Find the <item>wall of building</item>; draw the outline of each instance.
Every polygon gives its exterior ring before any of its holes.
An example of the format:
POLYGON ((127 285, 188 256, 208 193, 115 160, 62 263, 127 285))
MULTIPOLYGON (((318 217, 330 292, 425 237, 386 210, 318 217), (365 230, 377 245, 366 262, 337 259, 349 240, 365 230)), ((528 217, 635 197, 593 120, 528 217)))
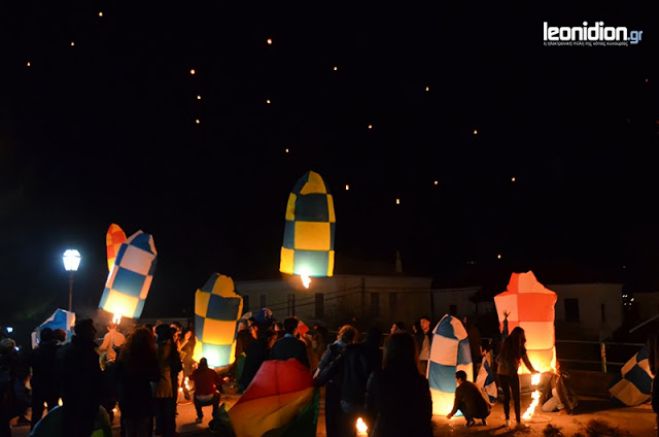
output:
POLYGON ((586 338, 598 339, 601 334, 605 337, 622 325, 623 317, 622 297, 621 292, 622 284, 602 283, 593 283, 589 284, 562 284, 548 285, 547 287, 557 293, 558 299, 555 308, 556 330, 558 337, 563 339, 586 338), (578 317, 575 318, 574 306, 578 307, 578 317))
POLYGON ((641 321, 649 319, 659 314, 659 292, 647 292, 645 293, 635 293, 633 297, 635 299, 634 303, 638 309, 639 319, 641 321))
POLYGON ((376 325, 384 329, 389 327, 394 320, 411 321, 423 314, 430 314, 430 292, 431 278, 398 276, 337 275, 331 278, 313 278, 309 289, 304 289, 298 277, 285 277, 280 280, 262 281, 236 281, 236 292, 248 297, 251 310, 266 306, 272 310, 276 318, 280 320, 293 314, 308 323, 319 321, 332 328, 349 321, 355 321, 364 327, 376 325))

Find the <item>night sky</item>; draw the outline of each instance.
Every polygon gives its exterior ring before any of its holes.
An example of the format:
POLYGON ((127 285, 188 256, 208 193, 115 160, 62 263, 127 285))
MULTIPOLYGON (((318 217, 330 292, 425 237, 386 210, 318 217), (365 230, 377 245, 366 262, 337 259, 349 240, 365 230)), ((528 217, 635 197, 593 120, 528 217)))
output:
POLYGON ((76 281, 75 306, 91 310, 97 305, 106 279, 105 233, 110 223, 119 223, 129 235, 139 229, 153 234, 159 253, 158 267, 144 316, 191 314, 193 293, 215 270, 239 279, 277 278, 286 199, 296 180, 309 168, 321 173, 335 196, 337 221, 335 273, 392 273, 396 250, 400 250, 405 273, 432 275, 438 285, 482 284, 493 292, 502 291, 509 273, 532 268, 542 282, 621 281, 632 291, 659 287, 658 119, 656 14, 650 3, 620 4, 615 9, 527 9, 466 3, 460 9, 407 5, 316 3, 314 9, 274 2, 230 8, 229 2, 42 2, 23 0, 0 4, 0 322, 42 317, 65 302, 67 284, 60 257, 68 247, 78 248, 84 257, 76 281), (645 31, 639 46, 590 48, 542 47, 542 21, 557 25, 578 25, 586 19, 645 31))

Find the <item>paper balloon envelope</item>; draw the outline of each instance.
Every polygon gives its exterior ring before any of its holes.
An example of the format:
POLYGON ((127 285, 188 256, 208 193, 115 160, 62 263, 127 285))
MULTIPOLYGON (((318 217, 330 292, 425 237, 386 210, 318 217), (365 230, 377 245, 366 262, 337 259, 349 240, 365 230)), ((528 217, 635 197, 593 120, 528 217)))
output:
POLYGON ((459 318, 446 314, 435 327, 427 371, 427 375, 430 388, 434 415, 447 415, 453 407, 456 387, 455 373, 460 370, 466 371, 468 381, 473 381, 473 364, 467 332, 459 318))
MULTIPOLYGON (((313 399, 313 382, 310 370, 294 358, 285 361, 281 360, 265 360, 242 396, 228 412, 236 437, 259 437, 269 435, 282 435, 282 431, 286 428, 313 399)), ((311 434, 295 434, 298 435, 315 435, 315 425, 311 434)))
POLYGON ((333 198, 320 175, 312 171, 308 171, 303 177, 298 180, 289 196, 286 210, 284 239, 281 251, 280 269, 281 273, 311 277, 329 277, 333 276, 334 260, 334 253, 335 215, 333 198))
POLYGON ((119 249, 121 246, 127 239, 126 235, 119 225, 113 223, 110 226, 106 234, 107 261, 108 265, 108 271, 112 271, 119 249))
MULTIPOLYGON (((517 325, 524 329, 526 340, 526 348, 529 359, 534 368, 540 372, 551 371, 555 368, 555 334, 554 321, 555 317, 554 308, 557 298, 556 293, 546 288, 538 281, 533 272, 523 273, 513 273, 507 286, 507 290, 496 295, 494 299, 502 332, 504 328, 504 320, 509 334, 517 325)), ((522 362, 519 370, 519 374, 530 373, 522 362)))
POLYGON ((121 244, 113 267, 109 274, 99 306, 100 308, 117 316, 122 316, 132 318, 139 318, 151 285, 156 266, 157 254, 153 237, 139 230, 125 242, 121 244))
POLYGON ((214 368, 226 366, 233 362, 235 353, 235 338, 237 322, 240 318, 243 304, 242 297, 235 293, 233 280, 227 276, 214 273, 202 288, 197 290, 195 296, 195 346, 193 357, 198 362, 203 356, 207 359, 209 366, 214 368))
POLYGON ((610 394, 621 402, 628 406, 637 406, 651 399, 652 391, 653 377, 649 362, 649 351, 647 347, 643 347, 643 349, 636 354, 625 364, 621 370, 621 379, 611 387, 609 389, 610 394))

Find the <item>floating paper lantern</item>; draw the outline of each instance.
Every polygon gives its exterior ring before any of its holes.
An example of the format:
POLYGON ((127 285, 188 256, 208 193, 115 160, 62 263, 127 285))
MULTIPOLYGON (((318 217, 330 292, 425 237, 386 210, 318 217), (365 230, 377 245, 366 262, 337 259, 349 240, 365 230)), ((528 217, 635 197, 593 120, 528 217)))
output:
POLYGON ((260 437, 266 435, 279 435, 285 426, 288 432, 282 435, 315 435, 315 421, 312 417, 317 414, 318 400, 314 393, 312 376, 308 368, 293 358, 285 361, 277 360, 265 360, 243 395, 228 412, 236 437, 260 437), (307 415, 310 420, 303 420, 307 415), (294 428, 298 432, 292 432, 294 428))
POLYGON ((222 367, 233 363, 235 352, 235 338, 237 323, 242 312, 242 298, 235 291, 233 280, 227 276, 214 273, 202 288, 197 290, 195 297, 195 335, 196 339, 193 357, 197 362, 204 356, 211 367, 222 367))
POLYGON ((133 318, 139 318, 151 285, 156 266, 157 254, 153 237, 139 230, 120 245, 115 262, 109 274, 100 303, 99 308, 114 314, 116 320, 121 316, 133 318))
POLYGON ((468 381, 473 381, 473 365, 467 332, 459 318, 446 314, 435 327, 427 373, 432 398, 433 410, 433 415, 447 415, 453 407, 456 387, 455 373, 460 370, 466 371, 468 381))
POLYGON ((107 259, 108 267, 108 271, 112 271, 117 254, 121 245, 121 244, 125 242, 127 238, 125 233, 119 225, 113 223, 110 226, 106 234, 107 259))
POLYGON ((310 170, 303 177, 299 179, 289 196, 286 212, 286 219, 283 246, 281 250, 280 272, 299 276, 304 277, 329 277, 333 276, 334 260, 334 254, 335 216, 333 198, 320 175, 310 170))
MULTIPOLYGON (((495 296, 494 298, 502 333, 504 329, 505 320, 509 334, 517 325, 524 329, 526 338, 526 349, 531 363, 535 369, 541 372, 550 371, 555 368, 555 350, 554 307, 557 299, 556 293, 544 287, 536 278, 532 271, 525 273, 512 273, 507 290, 495 296)), ((518 373, 530 373, 522 362, 518 373)))
POLYGON ((621 370, 621 379, 609 389, 611 395, 627 406, 637 406, 651 399, 653 378, 649 362, 649 354, 647 346, 642 349, 636 354, 625 364, 621 370))

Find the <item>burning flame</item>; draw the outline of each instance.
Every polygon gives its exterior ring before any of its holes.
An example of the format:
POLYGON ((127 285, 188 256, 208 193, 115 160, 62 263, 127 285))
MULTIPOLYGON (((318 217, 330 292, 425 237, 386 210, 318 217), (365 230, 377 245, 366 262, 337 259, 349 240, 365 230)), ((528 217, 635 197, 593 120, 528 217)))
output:
POLYGON ((307 289, 309 289, 311 283, 311 279, 308 275, 304 275, 304 274, 300 276, 302 281, 303 286, 307 289))
POLYGON ((186 390, 191 391, 191 389, 189 377, 185 377, 184 382, 184 383, 186 390))
MULTIPOLYGON (((538 405, 539 405, 541 393, 537 388, 532 394, 532 402, 524 413, 523 416, 523 420, 529 420, 533 415, 538 405)), ((531 375, 531 385, 536 386, 541 382, 541 373, 531 375)))
POLYGON ((368 427, 361 417, 359 417, 356 422, 356 427, 358 435, 367 435, 368 429, 368 427))
POLYGON ((122 314, 118 312, 113 314, 112 321, 113 324, 120 324, 122 316, 122 314))
POLYGON ((63 404, 63 402, 61 398, 59 398, 58 401, 58 406, 62 406, 63 404))

